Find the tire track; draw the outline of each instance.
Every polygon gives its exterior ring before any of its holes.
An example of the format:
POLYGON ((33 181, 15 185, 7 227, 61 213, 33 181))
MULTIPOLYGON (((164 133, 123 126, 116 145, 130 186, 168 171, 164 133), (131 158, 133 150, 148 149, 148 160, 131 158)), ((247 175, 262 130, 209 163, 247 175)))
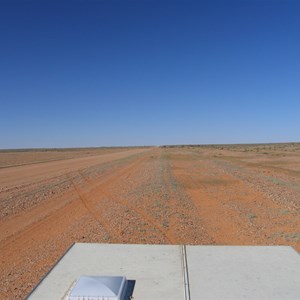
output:
POLYGON ((74 180, 67 174, 67 177, 69 177, 69 181, 70 181, 82 204, 87 211, 98 224, 102 227, 103 227, 106 232, 110 238, 111 239, 114 235, 115 233, 110 229, 109 229, 107 225, 100 221, 97 215, 95 214, 93 209, 89 207, 88 201, 89 202, 83 194, 79 187, 75 184, 74 180))
MULTIPOLYGON (((98 184, 93 184, 91 180, 87 178, 81 171, 78 171, 82 178, 88 185, 92 186, 95 185, 89 193, 96 193, 103 196, 117 204, 123 207, 128 209, 133 212, 142 220, 153 227, 156 231, 160 233, 163 238, 170 244, 174 244, 176 241, 175 237, 168 232, 157 222, 146 213, 142 210, 129 204, 128 201, 117 199, 109 192, 109 188, 114 185, 115 182, 125 177, 128 178, 132 174, 133 174, 136 169, 144 162, 150 158, 142 157, 121 171, 116 173, 107 180, 98 184)), ((130 224, 122 230, 116 234, 120 236, 132 225, 130 224)), ((85 201, 89 202, 88 197, 84 197, 85 201)), ((94 215, 96 213, 90 212, 94 215)))

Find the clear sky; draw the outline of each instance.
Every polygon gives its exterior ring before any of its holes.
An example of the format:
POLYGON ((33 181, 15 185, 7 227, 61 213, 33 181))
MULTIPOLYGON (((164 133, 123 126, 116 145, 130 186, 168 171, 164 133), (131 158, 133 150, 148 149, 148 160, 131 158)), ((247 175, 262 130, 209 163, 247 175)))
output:
POLYGON ((286 0, 257 1, 253 0, 227 1, 124 0, 38 1, 28 1, 0 0, 0 148, 61 147, 136 145, 231 143, 274 142, 300 141, 300 1, 286 0))

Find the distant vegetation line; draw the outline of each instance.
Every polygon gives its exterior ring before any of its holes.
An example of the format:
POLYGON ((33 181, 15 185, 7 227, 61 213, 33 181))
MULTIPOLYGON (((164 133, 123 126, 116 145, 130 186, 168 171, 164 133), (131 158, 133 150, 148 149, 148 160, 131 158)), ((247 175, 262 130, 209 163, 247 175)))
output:
POLYGON ((204 147, 214 148, 225 147, 223 148, 242 147, 258 147, 263 146, 261 147, 268 146, 288 146, 286 145, 293 146, 300 146, 300 142, 282 142, 278 143, 254 143, 226 144, 188 144, 168 145, 162 145, 159 147, 166 148, 174 148, 183 147, 181 148, 188 147, 199 147, 206 148, 204 147))
MULTIPOLYGON (((225 144, 171 144, 161 145, 157 147, 162 148, 183 148, 187 147, 202 148, 217 148, 224 147, 222 148, 245 147, 258 147, 273 146, 277 147, 284 146, 300 147, 300 142, 282 142, 278 143, 247 143, 225 144)), ((49 152, 54 151, 52 152, 59 151, 83 151, 90 150, 113 149, 128 149, 143 148, 147 148, 156 147, 156 146, 152 145, 144 145, 142 146, 112 146, 90 147, 71 147, 61 148, 57 147, 53 148, 22 148, 4 149, 0 149, 0 153, 9 152, 28 152, 32 151, 49 152)))
POLYGON ((73 147, 63 148, 22 148, 4 149, 0 149, 0 152, 22 152, 39 151, 43 152, 54 151, 78 151, 93 150, 112 149, 126 149, 145 148, 149 148, 154 146, 104 146, 102 147, 77 147, 71 148, 73 147))

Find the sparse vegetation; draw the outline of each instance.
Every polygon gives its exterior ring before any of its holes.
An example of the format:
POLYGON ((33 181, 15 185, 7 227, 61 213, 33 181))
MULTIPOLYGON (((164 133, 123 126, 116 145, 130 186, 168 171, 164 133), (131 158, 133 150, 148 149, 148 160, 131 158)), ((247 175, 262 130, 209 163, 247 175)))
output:
POLYGON ((271 245, 278 244, 291 245, 300 251, 300 144, 289 144, 243 145, 194 145, 168 146, 150 149, 126 148, 66 150, 0 152, 1 164, 27 162, 18 168, 8 167, 0 169, 0 209, 1 219, 0 234, 1 238, 0 255, 5 258, 1 266, 0 275, 4 293, 13 299, 23 298, 50 267, 73 242, 189 244, 246 245, 271 245), (30 275, 32 286, 25 286, 23 275, 29 268, 34 268, 30 275), (23 287, 16 292, 16 285, 23 287), (39 163, 40 159, 48 164, 39 163), (10 160, 2 161, 10 156, 10 160))

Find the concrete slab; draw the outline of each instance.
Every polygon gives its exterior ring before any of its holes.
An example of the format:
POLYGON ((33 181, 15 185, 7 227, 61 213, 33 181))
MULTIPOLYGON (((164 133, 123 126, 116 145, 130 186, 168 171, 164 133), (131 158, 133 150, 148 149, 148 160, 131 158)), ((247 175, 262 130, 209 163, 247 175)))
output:
POLYGON ((63 258, 52 270, 28 298, 32 300, 42 299, 47 300, 63 299, 66 295, 68 290, 81 275, 92 275, 125 276, 130 280, 136 280, 133 294, 135 299, 148 300, 183 299, 184 295, 181 261, 181 250, 180 246, 161 245, 127 245, 105 244, 88 244, 75 244, 66 254, 63 258))
POLYGON ((278 246, 271 247, 257 246, 187 246, 186 249, 190 291, 191 299, 261 299, 300 299, 300 256, 292 247, 278 246))
POLYGON ((293 300, 300 299, 300 256, 293 248, 282 246, 201 246, 157 245, 75 244, 37 287, 29 297, 30 300, 35 300, 39 299, 46 300, 66 299, 67 293, 78 278, 83 275, 100 276, 124 276, 128 279, 136 281, 133 294, 134 299, 145 300, 175 300, 183 299, 187 300, 210 299, 286 299, 293 300))

